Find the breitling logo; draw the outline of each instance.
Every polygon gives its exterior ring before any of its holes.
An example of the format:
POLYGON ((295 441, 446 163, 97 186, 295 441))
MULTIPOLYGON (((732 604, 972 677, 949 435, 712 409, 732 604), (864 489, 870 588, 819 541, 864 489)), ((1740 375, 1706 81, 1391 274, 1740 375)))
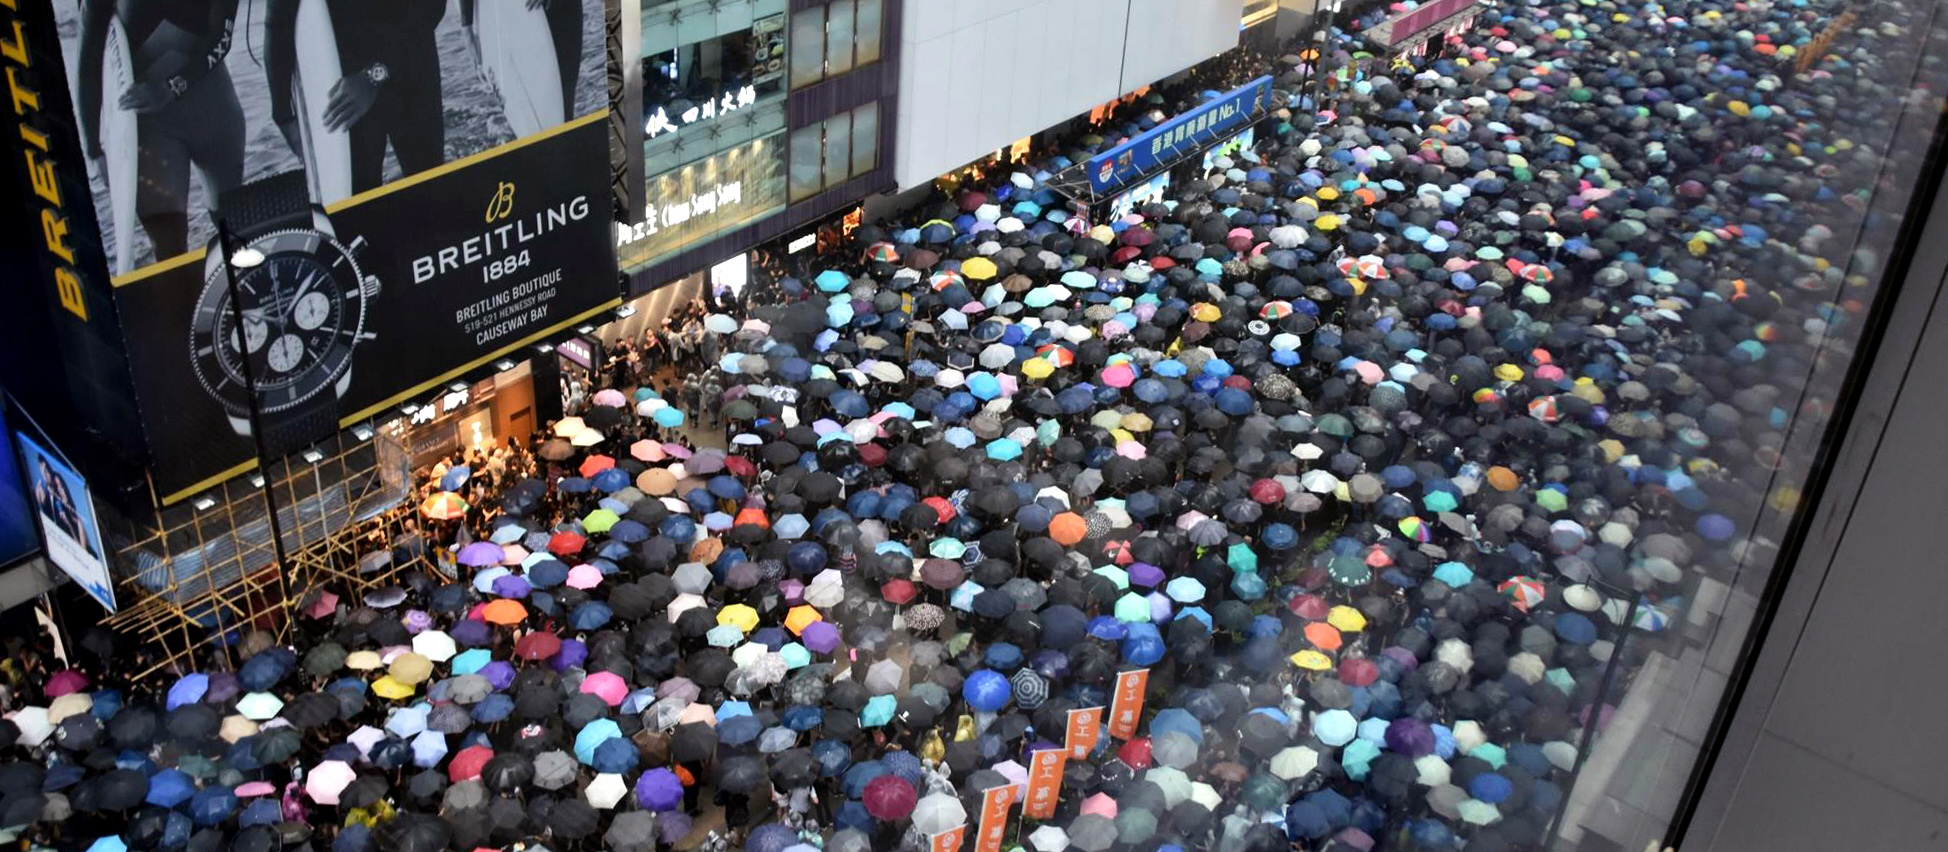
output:
POLYGON ((486 209, 485 222, 490 223, 507 218, 512 215, 516 185, 511 182, 500 182, 486 209))

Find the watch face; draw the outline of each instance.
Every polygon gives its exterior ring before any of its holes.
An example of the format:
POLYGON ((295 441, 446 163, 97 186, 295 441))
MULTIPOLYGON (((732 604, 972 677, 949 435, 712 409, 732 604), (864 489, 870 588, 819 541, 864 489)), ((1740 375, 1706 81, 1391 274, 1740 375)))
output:
POLYGON ((268 234, 249 243, 266 257, 257 267, 236 270, 235 294, 243 317, 240 328, 232 302, 232 288, 221 264, 211 273, 198 304, 192 328, 193 363, 204 388, 220 399, 242 407, 247 386, 254 381, 262 412, 273 413, 294 407, 328 388, 349 368, 353 346, 362 333, 365 310, 364 280, 351 253, 322 233, 303 229, 268 234))

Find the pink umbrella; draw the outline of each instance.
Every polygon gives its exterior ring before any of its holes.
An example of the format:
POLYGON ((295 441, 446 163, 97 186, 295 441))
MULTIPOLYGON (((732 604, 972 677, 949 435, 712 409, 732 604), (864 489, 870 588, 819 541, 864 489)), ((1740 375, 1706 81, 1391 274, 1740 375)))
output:
POLYGON ((591 564, 579 564, 570 569, 565 582, 571 588, 586 590, 598 586, 602 581, 602 576, 600 570, 591 564))
POLYGON ((234 795, 240 798, 250 798, 272 794, 276 792, 276 788, 270 783, 263 781, 251 781, 238 786, 234 789, 234 795))
POLYGON ((1108 366, 1102 372, 1101 378, 1105 385, 1118 388, 1127 388, 1135 381, 1135 370, 1127 363, 1120 362, 1108 366))
POLYGON ((622 678, 614 673, 605 671, 591 674, 585 678, 580 687, 580 692, 595 695, 611 706, 620 705, 628 693, 628 686, 622 678))
POLYGON ((636 442, 630 446, 629 452, 632 457, 645 462, 652 462, 664 460, 667 456, 661 444, 645 439, 636 442))
POLYGON ((627 399, 621 391, 614 389, 606 389, 596 393, 592 400, 593 404, 600 406, 613 407, 623 407, 627 405, 627 399))
POLYGON ((693 454, 691 450, 679 444, 673 443, 664 443, 662 446, 663 450, 670 456, 680 459, 687 459, 691 458, 693 454))
POLYGON ((1085 799, 1080 806, 1080 814, 1095 814, 1110 819, 1114 819, 1118 812, 1118 807, 1114 799, 1102 793, 1097 793, 1085 799))
POLYGON ((340 599, 337 594, 327 591, 323 591, 304 608, 304 614, 313 619, 322 619, 332 615, 340 599))
POLYGON ((320 763, 305 779, 305 792, 315 802, 326 805, 338 805, 341 792, 355 779, 355 771, 345 761, 331 760, 320 763))
POLYGON ((64 669, 51 676, 45 686, 43 692, 48 698, 54 698, 83 691, 89 686, 90 682, 88 678, 80 672, 72 669, 64 669))

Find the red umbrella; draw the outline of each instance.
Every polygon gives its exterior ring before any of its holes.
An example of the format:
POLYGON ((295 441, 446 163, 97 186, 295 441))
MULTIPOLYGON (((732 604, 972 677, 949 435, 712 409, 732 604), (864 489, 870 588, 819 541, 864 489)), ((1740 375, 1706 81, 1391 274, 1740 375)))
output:
POLYGON ((1261 504, 1270 505, 1282 502, 1286 496, 1286 489, 1274 479, 1264 478, 1253 482, 1249 491, 1252 500, 1261 504))
POLYGON ((1322 598, 1315 595, 1306 594, 1296 596, 1288 603, 1293 613, 1304 619, 1318 621, 1326 618, 1330 610, 1330 605, 1322 598))
POLYGON ((449 766, 449 777, 452 782, 457 783, 480 777, 485 764, 494 756, 494 751, 484 746, 476 745, 463 749, 452 757, 449 766))
POLYGON ((904 820, 911 814, 917 803, 917 792, 911 783, 895 774, 885 774, 874 778, 866 784, 863 794, 863 802, 869 814, 878 820, 904 820))
POLYGON ((948 523, 954 520, 958 513, 956 507, 946 498, 939 496, 926 497, 922 502, 935 509, 939 516, 940 523, 948 523))
POLYGON ((554 554, 562 556, 578 553, 586 543, 586 538, 576 532, 558 532, 551 537, 547 549, 554 554))
POLYGON ((1339 680, 1349 686, 1356 687, 1369 686, 1378 679, 1379 671, 1376 664, 1369 659, 1363 658, 1347 658, 1340 663, 1338 671, 1339 680))
POLYGON ((725 468, 732 474, 738 476, 751 476, 756 475, 757 469, 754 463, 748 459, 740 456, 730 456, 725 459, 725 468))
POLYGON ((1119 759, 1137 771, 1141 771, 1153 765, 1152 743, 1149 737, 1140 737, 1128 741, 1118 748, 1117 754, 1119 759))
POLYGON ((917 588, 910 580, 903 578, 895 578, 884 583, 881 588, 882 597, 889 602, 899 605, 903 605, 912 601, 917 595, 917 588))
POLYGON ((530 660, 542 660, 553 656, 560 651, 562 644, 558 636, 550 632, 536 631, 523 636, 515 645, 514 654, 520 658, 530 660))
POLYGON ((609 456, 597 454, 589 456, 579 467, 579 471, 583 477, 592 477, 601 472, 615 467, 615 460, 609 456))

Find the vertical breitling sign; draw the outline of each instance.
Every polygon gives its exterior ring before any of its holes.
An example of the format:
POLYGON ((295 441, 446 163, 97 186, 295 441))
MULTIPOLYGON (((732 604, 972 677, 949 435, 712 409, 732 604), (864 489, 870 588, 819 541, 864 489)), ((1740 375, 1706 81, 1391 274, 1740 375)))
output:
POLYGON ((0 0, 0 8, 7 10, 6 31, 0 33, 0 61, 4 61, 8 94, 31 196, 32 216, 37 220, 40 251, 51 264, 50 279, 57 305, 83 322, 91 319, 74 248, 75 233, 69 205, 77 196, 63 191, 53 133, 47 128, 50 106, 42 97, 47 81, 61 82, 61 66, 46 67, 46 56, 36 57, 29 41, 27 22, 20 16, 20 3, 33 0, 0 0))

